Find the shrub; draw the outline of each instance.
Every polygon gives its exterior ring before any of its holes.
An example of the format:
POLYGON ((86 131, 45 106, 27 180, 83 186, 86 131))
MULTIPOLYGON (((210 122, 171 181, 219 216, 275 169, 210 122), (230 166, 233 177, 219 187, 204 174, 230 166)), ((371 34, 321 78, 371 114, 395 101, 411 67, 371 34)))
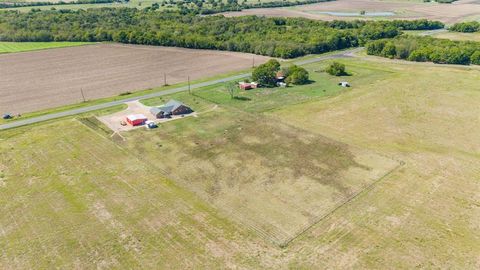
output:
POLYGON ((480 31, 480 23, 475 21, 471 21, 473 22, 467 22, 457 23, 450 27, 449 29, 450 31, 463 32, 468 32, 468 33, 480 31))
POLYGON ((346 74, 345 67, 345 65, 337 62, 333 62, 333 63, 329 65, 329 67, 325 71, 331 75, 337 76, 341 76, 346 74))
POLYGON ((471 64, 480 65, 480 51, 477 51, 470 56, 470 60, 471 64))
POLYGON ((300 85, 305 84, 309 82, 309 75, 308 71, 301 67, 299 67, 295 65, 294 65, 283 71, 285 72, 283 72, 286 77, 286 83, 291 84, 295 84, 300 85))

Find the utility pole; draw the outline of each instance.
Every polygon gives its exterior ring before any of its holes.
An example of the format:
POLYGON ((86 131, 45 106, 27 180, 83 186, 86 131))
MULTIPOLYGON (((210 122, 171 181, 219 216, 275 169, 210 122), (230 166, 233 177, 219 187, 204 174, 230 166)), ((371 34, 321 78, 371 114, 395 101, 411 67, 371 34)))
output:
POLYGON ((191 93, 190 78, 189 76, 187 77, 188 83, 188 91, 190 95, 191 93))
POLYGON ((255 58, 254 57, 256 56, 252 56, 252 68, 255 68, 255 58))
POLYGON ((83 90, 82 88, 80 89, 83 100, 83 102, 86 102, 83 90))
POLYGON ((167 86, 166 73, 164 73, 164 86, 167 86))

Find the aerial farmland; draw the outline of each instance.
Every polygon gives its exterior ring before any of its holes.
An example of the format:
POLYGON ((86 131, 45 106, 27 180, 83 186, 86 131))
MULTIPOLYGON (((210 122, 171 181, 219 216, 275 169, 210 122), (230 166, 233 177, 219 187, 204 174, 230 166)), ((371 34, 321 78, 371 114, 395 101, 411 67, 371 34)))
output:
MULTIPOLYGON (((340 1, 264 9, 247 8, 233 17, 203 16, 196 7, 188 14, 160 9, 93 9, 82 11, 0 11, 0 115, 0 266, 4 269, 478 269, 480 249, 480 106, 480 44, 475 39, 477 32, 459 32, 439 21, 415 20, 328 21, 281 17, 236 17, 242 13, 304 9, 315 10, 337 8, 337 12, 353 12, 337 7, 347 3, 340 1)), ((418 1, 374 2, 377 5, 455 6, 467 3, 461 0, 452 4, 424 3, 418 1)), ((372 10, 371 1, 352 1, 354 9, 372 10)), ((418 17, 430 19, 419 9, 418 17)))
POLYGON ((0 67, 3 71, 0 81, 2 85, 0 106, 3 110, 15 113, 23 113, 41 110, 84 101, 117 95, 160 86, 166 84, 174 84, 185 81, 212 77, 229 72, 245 70, 251 67, 254 61, 259 65, 269 58, 239 53, 193 50, 174 48, 120 45, 121 44, 94 44, 89 45, 51 50, 5 54, 0 55, 0 67), (30 79, 21 80, 26 77, 30 79))

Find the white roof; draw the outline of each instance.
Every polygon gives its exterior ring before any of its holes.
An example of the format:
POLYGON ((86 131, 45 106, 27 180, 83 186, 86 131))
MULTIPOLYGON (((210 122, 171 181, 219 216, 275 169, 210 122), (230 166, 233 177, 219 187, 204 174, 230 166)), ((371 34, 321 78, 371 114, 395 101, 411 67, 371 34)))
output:
POLYGON ((128 119, 132 121, 140 119, 147 119, 147 117, 145 115, 141 114, 136 114, 132 115, 128 115, 127 118, 128 119))

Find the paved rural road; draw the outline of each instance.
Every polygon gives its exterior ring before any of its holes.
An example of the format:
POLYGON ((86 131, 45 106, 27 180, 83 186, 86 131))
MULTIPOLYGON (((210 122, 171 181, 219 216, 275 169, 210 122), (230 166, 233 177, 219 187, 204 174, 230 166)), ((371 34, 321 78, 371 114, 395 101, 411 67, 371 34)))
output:
MULTIPOLYGON (((97 110, 103 109, 122 104, 126 102, 162 96, 184 91, 188 91, 188 86, 184 86, 145 95, 99 104, 55 113, 48 114, 36 117, 29 118, 22 120, 13 121, 6 124, 0 125, 0 130, 3 130, 28 125, 45 121, 79 114, 97 110)), ((336 54, 332 54, 295 62, 296 65, 303 65, 317 62, 329 59, 345 58, 354 57, 355 53, 360 51, 364 48, 356 48, 343 51, 336 54)), ((251 75, 251 72, 238 75, 232 76, 226 78, 208 81, 191 85, 190 88, 193 89, 199 88, 216 84, 235 80, 245 78, 251 75)))

